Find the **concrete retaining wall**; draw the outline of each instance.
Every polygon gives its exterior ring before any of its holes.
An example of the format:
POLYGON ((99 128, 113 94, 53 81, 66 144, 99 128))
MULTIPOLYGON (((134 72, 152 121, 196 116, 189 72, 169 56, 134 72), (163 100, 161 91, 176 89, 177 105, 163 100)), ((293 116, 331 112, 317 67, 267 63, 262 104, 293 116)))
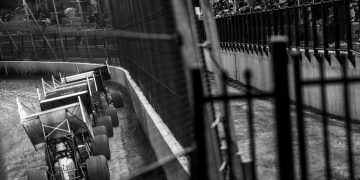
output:
MULTIPOLYGON (((263 91, 272 91, 273 87, 271 63, 273 62, 270 57, 253 54, 249 54, 240 52, 226 51, 222 51, 221 53, 223 65, 231 77, 243 83, 245 82, 244 75, 244 70, 249 69, 252 73, 252 86, 263 91)), ((343 89, 341 84, 329 85, 326 89, 327 93, 326 94, 328 103, 327 108, 328 112, 334 115, 343 116, 344 106, 343 89)), ((351 118, 360 120, 360 94, 360 83, 349 85, 349 90, 351 118)), ((319 78, 319 64, 313 55, 309 61, 303 53, 301 65, 301 70, 303 75, 303 79, 315 78, 319 78)), ((320 88, 314 86, 305 88, 304 89, 304 103, 307 105, 317 109, 322 109, 321 104, 321 99, 320 88)), ((332 54, 330 63, 325 61, 325 72, 326 78, 342 78, 342 68, 336 58, 332 54)), ((360 67, 353 67, 349 61, 347 69, 348 71, 348 77, 360 77, 360 67)), ((291 90, 291 98, 294 99, 293 67, 293 62, 291 59, 288 64, 291 90)), ((214 66, 209 57, 208 53, 205 51, 205 59, 210 70, 213 70, 214 66)), ((360 62, 360 58, 356 57, 355 61, 358 66, 360 62)))
MULTIPOLYGON (((128 90, 137 115, 141 125, 151 144, 158 160, 162 159, 166 157, 181 153, 184 149, 175 138, 169 129, 151 106, 141 90, 133 80, 127 71, 119 67, 110 66, 110 70, 113 82, 124 87, 128 90)), ((100 66, 99 64, 80 63, 62 62, 42 62, 20 61, 11 62, 9 61, 0 61, 0 75, 4 76, 5 72, 24 76, 28 75, 57 74, 60 72, 64 73, 73 74, 77 72, 77 66, 81 72, 81 70, 85 70, 100 66)), ((168 179, 189 179, 189 166, 188 159, 184 157, 179 157, 163 166, 163 167, 168 179)))

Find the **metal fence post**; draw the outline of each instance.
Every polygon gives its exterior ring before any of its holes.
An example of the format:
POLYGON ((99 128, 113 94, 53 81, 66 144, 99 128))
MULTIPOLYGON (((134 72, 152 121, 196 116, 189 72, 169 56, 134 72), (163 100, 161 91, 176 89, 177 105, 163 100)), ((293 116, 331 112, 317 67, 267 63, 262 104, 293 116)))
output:
POLYGON ((318 9, 318 5, 312 5, 311 8, 311 17, 312 33, 313 51, 314 55, 317 59, 318 61, 319 56, 318 49, 317 51, 318 45, 317 28, 317 16, 316 14, 318 9))
POLYGON ((297 122, 298 138, 297 138, 299 145, 299 151, 298 149, 299 155, 301 180, 307 180, 308 178, 307 160, 306 147, 306 140, 305 131, 306 133, 305 126, 306 128, 303 113, 303 88, 301 82, 302 74, 300 61, 301 63, 301 52, 297 52, 297 53, 292 54, 293 63, 294 77, 295 100, 296 102, 296 116, 297 122))
POLYGON ((292 140, 292 130, 290 115, 290 107, 288 76, 288 55, 286 50, 288 39, 284 36, 276 36, 271 38, 271 43, 272 65, 274 88, 275 111, 277 139, 278 152, 279 170, 279 174, 280 180, 290 180, 294 179, 294 172, 292 140))
POLYGON ((338 9, 338 5, 340 4, 336 2, 338 1, 333 1, 332 6, 333 6, 333 10, 334 26, 334 43, 335 43, 334 47, 335 53, 335 57, 339 58, 340 56, 340 52, 339 50, 340 46, 339 29, 339 24, 338 9))
POLYGON ((310 58, 309 48, 308 50, 309 44, 308 27, 309 27, 308 20, 308 10, 307 6, 302 6, 303 16, 303 21, 304 25, 303 23, 304 31, 304 44, 305 54, 307 58, 310 62, 311 59, 310 58))
POLYGON ((200 179, 209 179, 207 169, 208 171, 208 166, 206 150, 206 136, 205 129, 206 125, 204 116, 203 97, 204 97, 201 77, 201 73, 200 69, 195 69, 191 71, 192 75, 192 80, 194 103, 194 107, 195 117, 194 115, 195 123, 195 134, 196 148, 192 155, 191 160, 192 158, 191 165, 191 179, 195 180, 200 179))
POLYGON ((346 35, 347 47, 348 55, 347 55, 350 62, 354 65, 355 65, 355 56, 354 58, 352 50, 353 48, 352 35, 352 31, 351 26, 352 26, 350 14, 350 4, 349 0, 344 0, 345 6, 345 11, 346 19, 345 17, 346 23, 346 35))
POLYGON ((326 5, 322 2, 321 4, 322 8, 322 18, 323 30, 322 28, 323 32, 323 40, 324 52, 324 56, 326 60, 330 63, 331 62, 330 60, 330 56, 328 52, 328 32, 327 25, 328 19, 327 21, 328 15, 328 6, 326 5))

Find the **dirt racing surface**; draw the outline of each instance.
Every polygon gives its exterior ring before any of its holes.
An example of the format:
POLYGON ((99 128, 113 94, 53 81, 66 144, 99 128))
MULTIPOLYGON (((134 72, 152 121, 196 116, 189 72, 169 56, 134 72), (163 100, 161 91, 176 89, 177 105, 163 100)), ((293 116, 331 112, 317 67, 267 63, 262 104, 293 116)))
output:
MULTIPOLYGON (((274 180, 278 179, 277 174, 277 168, 276 142, 274 114, 274 103, 271 99, 253 100, 253 109, 255 136, 256 156, 256 169, 258 179, 274 180)), ((326 179, 326 174, 324 158, 324 151, 323 128, 322 116, 312 111, 304 110, 304 122, 306 129, 307 152, 309 179, 319 180, 326 179)), ((332 177, 333 179, 340 180, 348 179, 349 176, 347 162, 346 133, 344 120, 338 119, 331 117, 329 120, 329 131, 332 177)), ((236 138, 242 158, 245 162, 251 161, 249 147, 250 145, 247 113, 249 108, 246 101, 231 101, 231 113, 234 123, 236 138)), ((351 125, 353 129, 352 136, 353 140, 354 164, 355 162, 356 178, 360 177, 360 126, 356 124, 351 125)), ((295 107, 291 106, 291 116, 293 131, 293 139, 297 139, 296 126, 297 128, 295 107)), ((295 170, 299 176, 298 143, 294 140, 294 148, 295 162, 297 167, 295 170)), ((230 87, 229 88, 230 93, 243 94, 243 89, 230 87)))
MULTIPOLYGON (((26 171, 30 169, 47 169, 44 154, 44 150, 41 146, 36 152, 20 123, 19 116, 17 110, 16 99, 17 95, 22 103, 31 108, 36 112, 40 110, 37 98, 36 86, 41 87, 40 77, 31 77, 26 79, 9 78, 7 79, 0 79, 0 134, 2 138, 3 155, 6 175, 9 180, 18 179, 26 179, 26 171)), ((121 177, 126 177, 131 172, 135 171, 139 168, 156 161, 154 153, 142 130, 132 106, 129 98, 124 90, 121 91, 125 94, 125 107, 118 109, 118 114, 120 123, 119 127, 114 127, 114 137, 110 138, 111 158, 108 162, 110 171, 111 180, 117 180, 121 177)), ((146 179, 166 179, 162 170, 157 170, 147 174, 146 179)))

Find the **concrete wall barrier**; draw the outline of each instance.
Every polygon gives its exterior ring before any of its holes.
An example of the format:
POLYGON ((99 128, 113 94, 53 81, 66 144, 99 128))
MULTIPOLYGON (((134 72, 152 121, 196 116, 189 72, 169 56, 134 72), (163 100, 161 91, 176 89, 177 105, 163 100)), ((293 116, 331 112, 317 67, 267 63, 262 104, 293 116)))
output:
MULTIPOLYGON (((244 71, 248 68, 252 73, 252 86, 260 90, 267 91, 272 91, 273 88, 271 64, 273 60, 269 57, 260 55, 229 51, 221 51, 221 55, 224 68, 227 70, 231 78, 243 83, 245 82, 244 75, 244 71)), ((326 95, 328 103, 327 108, 328 112, 334 115, 343 116, 344 110, 343 89, 341 84, 336 84, 326 86, 326 95)), ((360 120, 360 95, 360 83, 349 85, 349 90, 351 118, 358 120, 360 120)), ((320 65, 312 54, 309 61, 303 53, 301 64, 301 70, 303 75, 303 79, 315 78, 319 78, 319 65, 320 65)), ((321 104, 320 86, 313 86, 311 87, 307 86, 304 90, 304 103, 309 106, 320 110, 322 109, 321 104)), ((337 59, 332 54, 330 62, 325 61, 325 78, 342 78, 342 68, 337 59)), ((290 95, 294 101, 293 60, 288 61, 290 88, 290 95)), ((360 77, 360 67, 353 67, 349 61, 347 69, 348 71, 348 77, 360 77)), ((215 67, 207 52, 204 52, 206 63, 212 72, 215 67)), ((358 66, 360 62, 360 57, 356 57, 355 62, 358 66)))
MULTIPOLYGON (((181 153, 185 150, 175 138, 169 129, 152 107, 140 89, 127 71, 121 67, 110 66, 110 70, 113 83, 123 86, 128 90, 137 115, 141 125, 150 142, 151 145, 156 155, 158 160, 181 153)), ((5 73, 20 75, 24 76, 29 75, 58 74, 59 72, 73 74, 77 72, 77 68, 82 71, 100 66, 99 64, 64 62, 45 62, 23 61, 0 61, 0 75, 5 75, 5 73)), ((164 171, 168 179, 189 179, 189 163, 186 157, 181 156, 163 166, 164 171)))

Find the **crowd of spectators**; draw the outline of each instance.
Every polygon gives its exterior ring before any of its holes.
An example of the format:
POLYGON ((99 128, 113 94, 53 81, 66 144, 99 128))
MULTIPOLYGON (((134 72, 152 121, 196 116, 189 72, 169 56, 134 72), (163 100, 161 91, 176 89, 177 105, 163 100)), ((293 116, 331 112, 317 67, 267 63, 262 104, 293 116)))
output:
POLYGON ((301 4, 313 2, 314 1, 304 0, 236 0, 235 4, 233 0, 215 0, 213 4, 212 3, 214 11, 216 17, 221 17, 231 15, 244 13, 261 11, 264 10, 268 10, 285 7, 293 6, 299 3, 301 4))
POLYGON ((0 9, 0 19, 5 22, 8 21, 10 21, 12 18, 12 10, 6 9, 0 9))

